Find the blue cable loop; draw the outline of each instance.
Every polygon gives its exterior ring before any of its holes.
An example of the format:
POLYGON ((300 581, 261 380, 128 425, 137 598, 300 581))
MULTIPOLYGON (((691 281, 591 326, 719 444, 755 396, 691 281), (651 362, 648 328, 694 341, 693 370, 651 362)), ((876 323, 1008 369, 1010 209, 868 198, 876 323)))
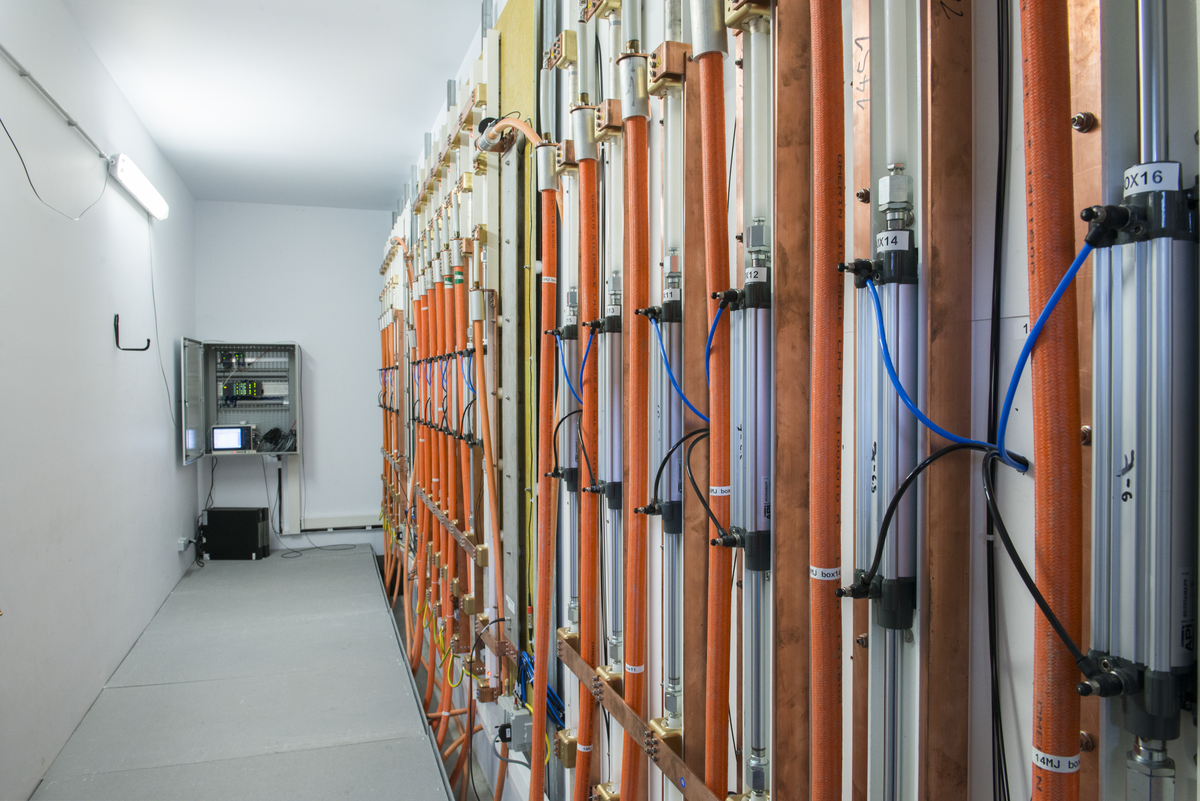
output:
POLYGON ((709 418, 697 410, 686 396, 674 376, 666 352, 658 321, 651 317, 651 321, 657 336, 664 365, 671 383, 680 397, 691 411, 706 423, 710 422, 709 418))
POLYGON ((870 292, 876 314, 878 337, 888 376, 902 402, 919 421, 932 431, 950 442, 978 446, 990 449, 996 447, 988 443, 964 438, 946 431, 934 423, 916 406, 903 387, 895 371, 887 343, 880 300, 874 282, 868 277, 866 284, 870 292))
POLYGON ((570 376, 567 370, 564 353, 562 345, 562 338, 556 332, 555 336, 560 359, 560 364, 566 383, 572 394, 582 407, 582 401, 579 395, 576 391, 570 380, 570 376))
POLYGON ((474 394, 477 394, 471 382, 463 365, 464 359, 463 355, 459 354, 458 359, 460 370, 460 374, 466 387, 474 394))
POLYGON ((1005 463, 1021 472, 1025 472, 1027 468, 1012 460, 1005 448, 1006 432, 1009 415, 1015 399, 1015 393, 1026 363, 1041 331, 1060 300, 1093 249, 1091 245, 1086 243, 1063 277, 1030 330, 1020 354, 1007 390, 998 425, 997 447, 1001 458, 1005 463))
POLYGON ((720 306, 711 326, 706 345, 705 354, 706 384, 711 388, 711 380, 709 366, 709 360, 712 344, 716 329, 724 309, 724 306, 720 306))

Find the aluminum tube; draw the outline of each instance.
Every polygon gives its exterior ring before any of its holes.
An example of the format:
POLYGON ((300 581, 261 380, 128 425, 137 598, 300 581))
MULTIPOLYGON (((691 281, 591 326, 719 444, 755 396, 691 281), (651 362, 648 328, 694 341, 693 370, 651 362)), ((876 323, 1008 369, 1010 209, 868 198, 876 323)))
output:
POLYGON ((750 220, 761 219, 770 220, 771 198, 771 181, 774 153, 772 147, 772 103, 773 83, 771 63, 771 41, 769 20, 755 15, 748 23, 747 53, 743 63, 749 64, 745 97, 748 108, 744 118, 749 134, 748 145, 748 210, 750 220))
POLYGON ((664 0, 664 41, 683 41, 682 18, 682 0, 664 0))
POLYGON ((538 88, 539 92, 539 103, 538 110, 539 116, 537 129, 548 142, 556 139, 555 110, 555 101, 557 94, 557 71, 543 68, 539 72, 538 88))
POLYGON ((576 34, 577 54, 578 92, 576 102, 580 105, 588 105, 592 98, 595 64, 595 54, 594 23, 579 20, 573 25, 576 34))
POLYGON ((682 534, 663 533, 664 551, 664 689, 666 696, 664 707, 668 717, 667 726, 678 729, 682 724, 682 678, 681 674, 682 648, 682 628, 680 624, 682 613, 682 534))
POLYGON ((771 437, 773 428, 772 381, 774 374, 771 344, 772 328, 772 317, 770 309, 757 309, 752 312, 751 319, 755 328, 753 333, 757 347, 755 370, 755 407, 753 411, 755 418, 755 461, 752 466, 755 475, 752 518, 755 531, 768 531, 771 527, 770 517, 772 490, 771 449, 771 437))
POLYGON ((606 595, 609 600, 608 607, 608 662, 612 665, 622 665, 623 658, 624 589, 622 579, 624 562, 621 509, 606 508, 605 519, 605 541, 606 595))
MULTIPOLYGON (((615 12, 609 17, 609 40, 608 63, 609 74, 605 82, 608 97, 619 98, 620 74, 617 59, 623 50, 624 42, 622 31, 622 23, 620 14, 615 12)), ((613 197, 622 197, 619 194, 613 197)))
POLYGON ((884 41, 886 72, 885 121, 885 156, 887 164, 906 163, 908 156, 908 0, 887 0, 884 4, 884 41))
MULTIPOLYGON (((895 284, 888 288, 894 289, 896 297, 895 312, 896 367, 903 386, 916 388, 919 382, 918 359, 918 286, 911 284, 895 284)), ((897 548, 894 572, 888 575, 897 578, 912 578, 916 576, 918 515, 916 494, 906 493, 897 510, 895 535, 892 539, 897 548)), ((896 469, 895 476, 898 482, 916 466, 919 446, 919 433, 917 421, 910 411, 900 403, 896 403, 894 422, 896 469)))
POLYGON ((683 151, 684 131, 681 92, 676 88, 670 88, 664 102, 664 148, 665 152, 663 186, 663 248, 668 257, 666 266, 668 271, 672 270, 669 256, 681 256, 683 243, 683 151))
POLYGON ((1166 82, 1166 66, 1167 52, 1165 30, 1166 17, 1164 0, 1138 0, 1139 131, 1140 135, 1140 157, 1144 164, 1168 159, 1168 148, 1166 82))
POLYGON ((595 136, 595 109, 588 107, 581 107, 572 110, 570 115, 572 123, 573 137, 576 160, 598 159, 598 148, 595 136))
POLYGON ((728 36, 725 21, 723 0, 691 0, 691 13, 693 56, 698 57, 710 52, 728 53, 728 36))
POLYGON ((749 629, 750 634, 748 679, 749 685, 749 721, 747 733, 750 748, 747 762, 748 774, 747 778, 752 799, 765 798, 769 787, 769 746, 770 740, 766 666, 767 641, 770 635, 766 607, 768 589, 763 571, 749 570, 745 572, 750 616, 749 629))
MULTIPOLYGON (((1119 254, 1121 249, 1103 248, 1093 253, 1093 405, 1092 476, 1105 476, 1111 467, 1112 375, 1112 262, 1114 251, 1119 254)), ((1111 581, 1112 517, 1111 489, 1113 482, 1096 481, 1093 490, 1092 520, 1093 524, 1091 603, 1091 649, 1111 653, 1110 627, 1112 623, 1110 608, 1113 598, 1111 581)))
POLYGON ((648 59, 642 55, 625 55, 617 62, 620 76, 620 93, 622 104, 622 114, 624 121, 636 117, 649 118, 648 69, 648 59))
POLYGON ((622 19, 624 27, 624 40, 623 52, 637 53, 642 52, 644 35, 643 24, 643 13, 642 0, 623 0, 622 7, 622 19))

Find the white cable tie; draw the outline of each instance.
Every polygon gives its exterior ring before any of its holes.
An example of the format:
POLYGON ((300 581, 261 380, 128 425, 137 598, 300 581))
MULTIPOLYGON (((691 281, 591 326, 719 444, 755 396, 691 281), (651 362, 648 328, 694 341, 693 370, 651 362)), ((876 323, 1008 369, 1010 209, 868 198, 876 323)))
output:
POLYGON ((810 576, 812 579, 828 581, 841 581, 841 566, 833 568, 822 568, 810 565, 810 576))
POLYGON ((627 664, 625 667, 625 670, 630 673, 637 674, 643 673, 645 669, 645 665, 637 666, 627 664))
POLYGON ((1073 756, 1056 756, 1047 754, 1035 748, 1033 748, 1033 766, 1051 772, 1066 774, 1077 773, 1080 768, 1080 757, 1079 753, 1073 756))
POLYGON ((709 495, 721 497, 724 496, 730 496, 731 492, 730 486, 711 486, 709 490, 709 495))

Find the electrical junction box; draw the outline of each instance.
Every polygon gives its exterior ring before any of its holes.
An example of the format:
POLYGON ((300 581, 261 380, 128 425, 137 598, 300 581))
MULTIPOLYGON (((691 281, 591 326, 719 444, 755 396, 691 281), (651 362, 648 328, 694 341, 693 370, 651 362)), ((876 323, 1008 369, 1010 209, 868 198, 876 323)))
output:
POLYGON ((181 429, 183 464, 189 464, 208 454, 299 455, 301 450, 303 365, 301 348, 295 343, 271 343, 203 342, 183 337, 181 344, 181 429), (253 430, 253 437, 237 447, 214 447, 214 429, 223 436, 237 428, 253 430))
POLYGON ((499 705, 504 713, 505 721, 500 728, 500 737, 502 741, 509 743, 510 749, 528 753, 532 748, 532 740, 533 734, 532 715, 515 696, 507 695, 499 698, 499 705))

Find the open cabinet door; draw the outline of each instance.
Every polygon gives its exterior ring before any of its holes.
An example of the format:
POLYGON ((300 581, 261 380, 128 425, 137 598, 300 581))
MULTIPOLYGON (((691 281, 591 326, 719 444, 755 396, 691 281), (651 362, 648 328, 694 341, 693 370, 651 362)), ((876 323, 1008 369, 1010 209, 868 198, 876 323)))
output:
POLYGON ((181 348, 181 421, 183 465, 189 465, 204 455, 206 439, 204 429, 203 400, 203 351, 201 342, 182 337, 181 348))

